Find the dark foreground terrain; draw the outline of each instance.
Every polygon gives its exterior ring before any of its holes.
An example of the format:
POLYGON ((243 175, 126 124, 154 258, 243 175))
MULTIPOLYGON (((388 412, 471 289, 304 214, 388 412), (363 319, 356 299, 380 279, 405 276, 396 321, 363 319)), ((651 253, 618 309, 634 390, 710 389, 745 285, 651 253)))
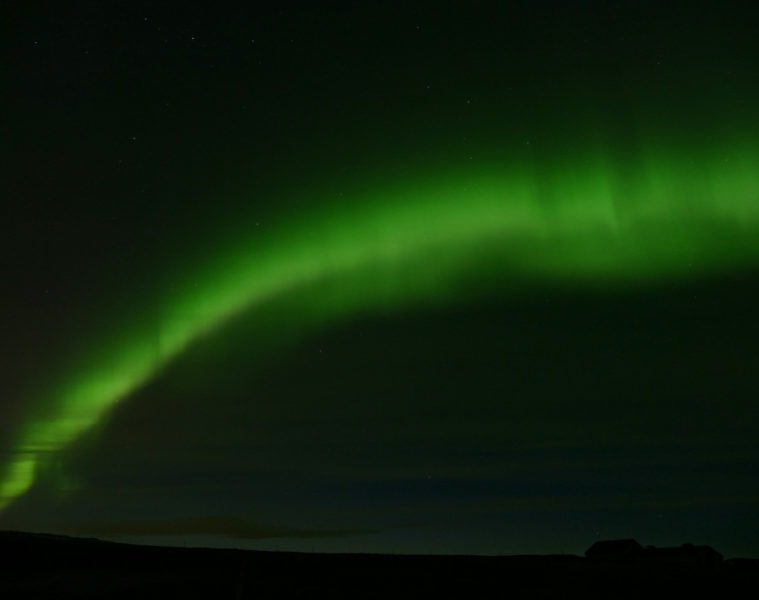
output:
POLYGON ((759 560, 735 559, 709 564, 630 558, 587 558, 575 556, 516 556, 496 557, 309 554, 192 548, 170 548, 121 544, 88 539, 0 531, 0 598, 285 598, 421 598, 425 597, 492 598, 716 598, 758 597, 759 560))

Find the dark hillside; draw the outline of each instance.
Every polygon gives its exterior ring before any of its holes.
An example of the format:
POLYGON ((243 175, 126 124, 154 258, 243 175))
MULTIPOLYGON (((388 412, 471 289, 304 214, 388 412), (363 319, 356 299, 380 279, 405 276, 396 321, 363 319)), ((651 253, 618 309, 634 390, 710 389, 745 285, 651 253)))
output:
POLYGON ((700 597, 739 597, 739 590, 759 582, 758 560, 733 559, 712 567, 648 560, 602 560, 572 556, 507 556, 503 557, 306 554, 194 548, 175 548, 129 545, 82 538, 6 532, 0 534, 0 550, 3 556, 0 589, 3 598, 123 598, 146 597, 203 598, 266 598, 271 597, 414 598, 425 596, 492 597, 492 589, 510 598, 601 598, 700 597))

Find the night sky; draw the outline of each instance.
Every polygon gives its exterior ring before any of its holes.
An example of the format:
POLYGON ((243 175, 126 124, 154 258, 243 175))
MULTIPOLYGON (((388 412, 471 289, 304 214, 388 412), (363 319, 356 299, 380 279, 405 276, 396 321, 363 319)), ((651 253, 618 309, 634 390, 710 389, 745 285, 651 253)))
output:
POLYGON ((148 2, 2 2, 1 112, 0 529, 54 532, 136 542, 318 551, 503 554, 581 552, 598 539, 633 537, 648 545, 710 544, 727 556, 759 556, 759 44, 751 15, 721 2, 532 2, 491 3, 241 3, 244 7, 148 2))

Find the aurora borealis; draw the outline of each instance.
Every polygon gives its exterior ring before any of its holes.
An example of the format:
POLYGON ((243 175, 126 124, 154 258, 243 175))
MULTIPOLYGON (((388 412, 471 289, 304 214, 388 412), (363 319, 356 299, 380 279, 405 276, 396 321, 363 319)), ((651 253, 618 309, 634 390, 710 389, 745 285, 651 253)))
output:
MULTIPOLYGON (((32 331, 11 327, 10 342, 22 348, 6 388, 0 468, 0 507, 10 523, 41 522, 47 509, 54 529, 89 531, 82 497, 105 498, 94 521, 123 534, 131 520, 207 518, 191 511, 270 512, 284 531, 298 532, 266 499, 229 482, 299 476, 324 482, 359 513, 374 505, 354 480, 358 471, 379 499, 409 478, 444 481, 425 501, 455 507, 474 503, 540 511, 604 511, 604 478, 590 474, 610 460, 633 473, 612 486, 633 507, 709 506, 714 489, 700 489, 691 473, 660 489, 640 474, 650 469, 658 482, 676 463, 689 473, 705 459, 723 487, 740 507, 751 507, 759 494, 749 475, 755 456, 750 314, 759 255, 759 154, 753 73, 757 57, 736 15, 711 40, 698 37, 711 28, 708 10, 672 39, 656 29, 681 18, 673 9, 640 33, 640 13, 609 9, 598 32, 580 7, 569 18, 594 40, 563 51, 519 54, 521 20, 564 40, 561 9, 523 7, 502 18, 514 38, 506 42, 480 21, 468 28, 439 15, 405 14, 401 38, 383 60, 373 55, 376 42, 397 19, 386 10, 367 41, 355 40, 346 24, 372 17, 372 7, 245 14, 239 25, 209 19, 209 41, 187 31, 203 28, 204 18, 188 15, 172 26, 169 16, 131 8, 117 26, 107 9, 93 19, 107 33, 84 42, 80 31, 50 40, 101 60, 80 72, 52 55, 24 55, 18 75, 39 64, 81 83, 30 128, 44 141, 52 176, 44 183, 11 186, 24 201, 7 216, 16 227, 15 244, 32 231, 12 273, 46 272, 70 300, 38 299, 40 278, 19 276, 8 302, 32 331), (538 468, 527 477, 503 448, 515 456, 548 448, 584 477, 585 493, 569 492, 538 468), (185 473, 188 461, 198 470, 190 479, 220 477, 174 513, 156 487, 162 472, 185 473), (127 479, 149 478, 137 512, 114 507, 100 455, 127 479), (687 333, 700 319, 675 318, 656 328, 658 306, 676 306, 684 297, 718 298, 721 284, 731 312, 700 305, 701 333, 687 333), (379 392, 378 381, 346 366, 376 344, 389 348, 388 365, 374 364, 396 387, 379 392), (60 174, 100 168, 103 123, 113 123, 120 142, 105 142, 109 173, 91 185, 60 174), (573 329, 573 318, 612 305, 630 313, 592 333, 573 329), (336 335, 342 361, 317 370, 299 353, 336 335), (429 318, 452 337, 420 346, 412 362, 393 359, 421 342, 413 331, 429 318), (586 366, 569 404, 561 400, 579 368, 561 367, 595 354, 611 356, 603 372, 586 366), (278 470, 263 460, 280 448, 272 429, 293 427, 290 452, 278 470), (462 65, 439 56, 453 31, 470 42, 462 65), (382 487, 381 481, 412 451, 432 459, 382 487), (487 490, 512 485, 516 474, 541 493, 530 501, 514 490, 489 496, 487 490), (668 390, 669 375, 656 369, 675 355, 675 382, 693 378, 693 391, 668 390), (540 348, 545 364, 515 359, 501 344, 540 348), (141 453, 160 448, 159 429, 178 439, 174 452, 153 461, 141 453), (330 448, 329 437, 344 441, 352 466, 307 447, 330 448), (155 415, 157 424, 130 435, 130 410, 155 415), (405 422, 406 442, 390 442, 400 409, 423 418, 405 422), (728 350, 697 336, 720 329, 736 336, 728 350), (540 325, 544 298, 555 298, 557 327, 540 325), (135 108, 100 79, 108 76, 121 92, 137 85, 135 108), (622 403, 603 394, 626 387, 642 395, 622 403), (597 337, 627 340, 631 349, 601 349, 597 337), (469 348, 453 366, 442 352, 449 345, 469 348), (732 365, 709 385, 704 364, 732 365), (61 167, 58 145, 68 138, 74 158, 61 167), (728 397, 689 397, 698 390, 733 389, 728 397), (601 28, 631 35, 638 41, 610 42, 601 28), (375 329, 377 321, 398 334, 398 348, 375 329), (331 82, 346 104, 322 95, 323 81, 331 82), (113 444, 131 437, 133 464, 113 444), (490 458, 452 461, 451 448, 490 458), (467 479, 473 497, 461 498, 455 478, 467 479), (353 78, 343 74, 345 56, 357 61, 353 78), (70 111, 75 125, 46 126, 70 111), (56 223, 65 223, 57 242, 46 236, 56 223), (205 500, 214 489, 234 502, 205 500), (140 27, 139 42, 129 46, 130 27, 140 27), (488 334, 486 322, 511 317, 488 334), (624 370, 625 360, 649 371, 624 370), (103 76, 111 60, 122 69, 103 76), (678 435, 666 427, 688 421, 678 435), (322 422, 320 404, 335 420, 322 422), (545 369, 549 383, 532 381, 545 369), (618 52, 621 66, 604 63, 618 52), (487 341, 470 340, 470 327, 487 341), (233 456, 245 459, 229 473, 233 456), (314 47, 323 63, 312 66, 314 47)), ((421 519, 400 509, 345 523, 292 510, 303 530, 368 531, 421 519)), ((34 136, 20 133, 12 159, 24 170, 40 163, 29 150, 34 136)), ((17 104, 35 104, 56 81, 54 73, 18 93, 17 104)), ((424 534, 399 544, 430 550, 424 534)), ((32 35, 37 20, 32 14, 20 17, 32 35)), ((476 536, 468 533, 465 549, 477 553, 476 536)), ((735 547, 757 548, 754 533, 735 547)))
MULTIPOLYGON (((309 215, 304 224, 273 233, 274 242, 235 246, 211 261, 210 273, 193 274, 194 285, 167 301, 167 312, 158 323, 142 324, 143 334, 130 329, 122 338, 101 342, 97 361, 72 372, 73 376, 49 391, 40 414, 30 418, 14 449, 18 456, 8 467, 2 490, 3 503, 7 503, 33 485, 36 463, 47 453, 58 451, 97 424, 111 406, 128 396, 188 346, 239 313, 277 296, 301 293, 304 287, 335 279, 335 296, 326 306, 305 308, 313 319, 338 318, 357 310, 371 310, 373 305, 403 305, 415 299, 456 297, 456 275, 488 265, 487 277, 506 289, 523 277, 565 280, 582 285, 599 278, 622 282, 632 277, 638 281, 665 276, 676 277, 759 259, 759 203, 754 200, 759 186, 759 160, 742 159, 746 166, 712 173, 708 164, 699 169, 703 174, 702 194, 692 194, 693 183, 674 169, 659 165, 666 174, 637 197, 616 192, 608 182, 614 174, 594 164, 591 173, 574 172, 556 177, 556 186, 546 192, 557 200, 547 207, 540 204, 535 181, 498 180, 497 166, 485 176, 473 176, 441 186, 414 186, 383 192, 388 200, 358 199, 365 210, 333 209, 327 218, 309 215)), ((654 179, 641 172, 640 180, 654 179)))

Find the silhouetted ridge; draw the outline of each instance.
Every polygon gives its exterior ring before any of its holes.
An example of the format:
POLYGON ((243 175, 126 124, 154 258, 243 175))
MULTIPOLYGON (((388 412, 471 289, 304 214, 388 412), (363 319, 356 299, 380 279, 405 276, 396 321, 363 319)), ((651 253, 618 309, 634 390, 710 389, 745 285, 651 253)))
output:
POLYGON ((690 543, 685 543, 678 547, 669 547, 641 546, 635 539, 622 539, 618 540, 608 540, 595 542, 585 553, 586 558, 597 560, 630 561, 648 561, 684 565, 697 565, 703 567, 713 567, 722 565, 724 561, 722 554, 709 546, 705 545, 696 546, 690 543))
POLYGON ((738 598, 743 590, 759 588, 759 560, 732 559, 723 562, 720 554, 707 546, 684 545, 676 548, 644 548, 633 539, 595 542, 586 552, 587 558, 570 555, 532 556, 494 556, 329 554, 144 546, 54 535, 0 532, 0 598, 110 599, 160 598, 269 598, 310 597, 395 599, 439 597, 490 598, 494 595, 512 598, 642 599, 647 598, 738 598))

